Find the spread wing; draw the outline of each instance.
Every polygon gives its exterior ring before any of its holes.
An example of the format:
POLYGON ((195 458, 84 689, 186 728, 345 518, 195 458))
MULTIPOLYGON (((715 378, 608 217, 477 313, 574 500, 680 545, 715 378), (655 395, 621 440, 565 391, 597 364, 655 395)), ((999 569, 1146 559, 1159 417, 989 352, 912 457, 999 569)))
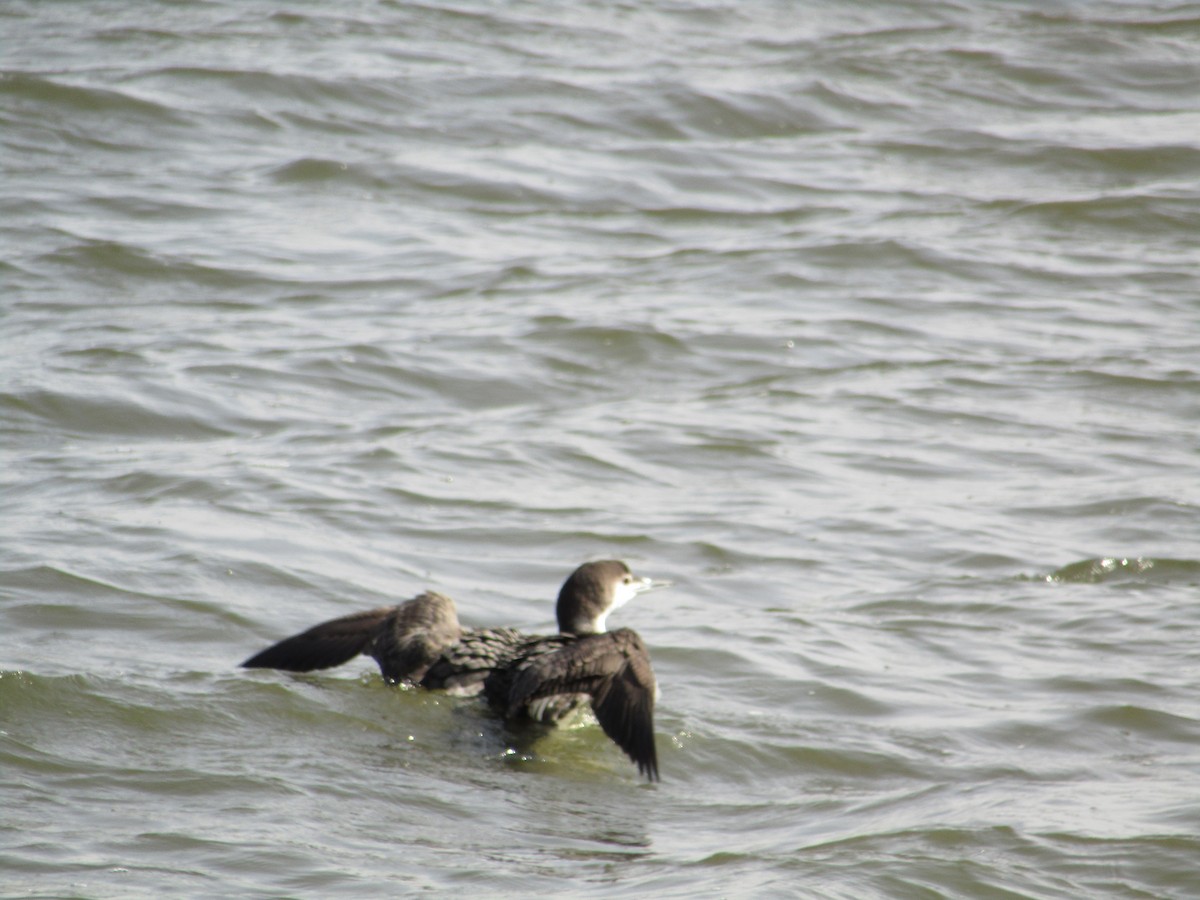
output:
POLYGON ((433 592, 425 592, 397 607, 365 651, 377 660, 384 678, 393 682, 407 681, 418 683, 424 678, 431 665, 450 647, 458 643, 462 634, 454 603, 449 597, 433 592))
POLYGON ((384 607, 355 613, 325 622, 276 643, 243 662, 242 668, 269 668, 301 672, 332 667, 346 662, 363 651, 384 623, 395 611, 395 607, 384 607))
POLYGON ((418 680, 444 647, 457 641, 460 631, 453 601, 439 594, 427 592, 396 607, 383 607, 351 614, 327 621, 277 643, 241 663, 246 668, 270 668, 300 672, 333 667, 346 662, 361 653, 369 654, 377 660, 386 679, 397 681, 407 678, 418 680))
POLYGON ((646 648, 638 635, 630 629, 620 629, 614 632, 584 636, 558 650, 535 659, 514 680, 509 696, 509 714, 513 714, 531 700, 562 693, 585 693, 590 695, 594 713, 602 728, 652 782, 659 779, 653 725, 656 684, 646 648))

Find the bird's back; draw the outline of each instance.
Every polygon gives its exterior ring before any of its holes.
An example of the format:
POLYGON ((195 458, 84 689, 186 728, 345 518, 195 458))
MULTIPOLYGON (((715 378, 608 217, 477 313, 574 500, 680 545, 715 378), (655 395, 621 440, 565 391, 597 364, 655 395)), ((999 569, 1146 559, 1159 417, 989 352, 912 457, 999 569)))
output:
POLYGON ((473 695, 483 690, 485 681, 497 671, 507 668, 520 653, 520 648, 529 638, 512 628, 467 629, 462 631, 456 642, 443 646, 438 656, 428 668, 420 682, 422 686, 433 689, 444 690, 457 695, 473 695))

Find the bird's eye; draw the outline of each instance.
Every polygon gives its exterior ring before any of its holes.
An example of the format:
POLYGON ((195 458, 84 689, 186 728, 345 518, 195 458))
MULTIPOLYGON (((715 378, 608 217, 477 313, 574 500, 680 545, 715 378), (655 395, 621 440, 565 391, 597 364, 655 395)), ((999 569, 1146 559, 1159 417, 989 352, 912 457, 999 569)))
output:
POLYGON ((628 584, 632 583, 633 579, 631 574, 626 574, 623 579, 624 583, 628 584))

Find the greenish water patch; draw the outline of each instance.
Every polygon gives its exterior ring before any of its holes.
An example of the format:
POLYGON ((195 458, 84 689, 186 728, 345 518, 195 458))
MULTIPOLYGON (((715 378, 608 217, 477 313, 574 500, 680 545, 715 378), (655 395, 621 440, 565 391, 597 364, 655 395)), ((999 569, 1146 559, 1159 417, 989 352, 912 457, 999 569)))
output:
POLYGON ((1053 582, 1094 584, 1114 582, 1169 583, 1180 582, 1190 584, 1200 584, 1200 560, 1174 559, 1103 557, 1084 560, 1064 566, 1045 576, 1044 580, 1053 582))

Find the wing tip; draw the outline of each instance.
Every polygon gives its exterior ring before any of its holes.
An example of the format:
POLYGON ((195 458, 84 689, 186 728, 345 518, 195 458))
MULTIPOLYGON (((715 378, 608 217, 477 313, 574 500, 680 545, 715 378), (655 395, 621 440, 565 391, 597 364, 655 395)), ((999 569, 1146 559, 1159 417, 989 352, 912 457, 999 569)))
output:
POLYGON ((394 608, 383 607, 352 614, 320 623, 304 631, 285 638, 251 656, 240 664, 240 668, 266 668, 295 672, 307 672, 335 667, 347 662, 364 651, 394 608))
POLYGON ((259 668, 295 672, 308 672, 335 667, 349 661, 363 651, 362 640, 313 640, 308 633, 285 639, 262 650, 239 664, 240 668, 254 669, 259 668))
POLYGON ((250 669, 270 669, 295 672, 307 672, 324 667, 320 665, 314 665, 311 660, 302 660, 291 654, 284 652, 279 652, 279 646, 273 645, 248 658, 239 664, 239 668, 250 669))
POLYGON ((661 781, 656 758, 652 756, 647 760, 637 762, 639 773, 644 775, 649 783, 657 783, 661 781))

